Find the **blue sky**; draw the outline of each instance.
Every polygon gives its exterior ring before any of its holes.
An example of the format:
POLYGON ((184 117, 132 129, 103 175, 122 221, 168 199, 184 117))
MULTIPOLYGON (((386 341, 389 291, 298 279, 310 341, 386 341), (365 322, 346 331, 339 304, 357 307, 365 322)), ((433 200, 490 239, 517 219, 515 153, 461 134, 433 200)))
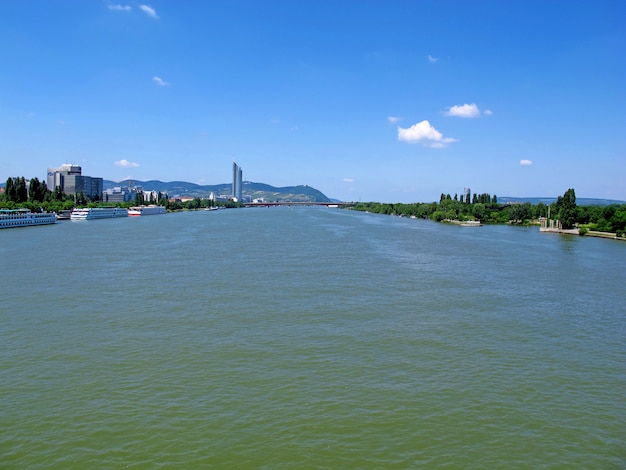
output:
POLYGON ((211 1, 1 0, 0 5, 0 180, 13 176, 45 178, 46 168, 74 162, 83 166, 83 174, 114 180, 181 180, 204 184, 230 183, 233 159, 242 166, 244 179, 279 186, 308 184, 341 201, 430 202, 443 193, 461 193, 464 187, 501 196, 558 196, 573 186, 578 196, 626 200, 626 1, 495 0, 423 0, 211 1))

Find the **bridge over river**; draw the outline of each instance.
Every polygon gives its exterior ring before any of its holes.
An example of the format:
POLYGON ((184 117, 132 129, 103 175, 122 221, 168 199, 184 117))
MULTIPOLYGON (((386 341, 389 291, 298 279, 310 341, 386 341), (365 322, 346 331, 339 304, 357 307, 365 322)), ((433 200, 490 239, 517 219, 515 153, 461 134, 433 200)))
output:
POLYGON ((323 206, 335 208, 340 207, 340 208, 353 206, 354 202, 259 202, 255 203, 253 202, 251 203, 244 203, 244 207, 261 207, 284 206, 323 206))

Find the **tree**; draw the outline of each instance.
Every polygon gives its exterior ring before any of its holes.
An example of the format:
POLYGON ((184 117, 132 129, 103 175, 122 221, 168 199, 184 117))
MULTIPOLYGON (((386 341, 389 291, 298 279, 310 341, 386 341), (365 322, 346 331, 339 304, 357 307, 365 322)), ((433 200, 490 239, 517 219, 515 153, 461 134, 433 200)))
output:
POLYGON ((29 187, 29 200, 31 201, 35 201, 39 191, 39 181, 37 178, 33 178, 30 180, 29 187))
POLYGON ((570 188, 565 192, 563 197, 559 196, 556 203, 557 216, 561 223, 564 229, 569 229, 573 227, 577 221, 577 213, 576 198, 574 189, 570 188))
POLYGON ((32 178, 30 181, 28 193, 29 195, 29 200, 32 202, 43 202, 46 198, 48 190, 45 182, 41 182, 36 178, 32 178))
POLYGON ((535 209, 537 218, 538 217, 546 217, 547 215, 547 207, 543 202, 539 202, 535 209))
POLYGON ((60 186, 56 186, 53 193, 53 199, 56 201, 63 201, 65 197, 65 195, 61 189, 61 187, 60 186))
POLYGON ((486 212, 485 211, 485 206, 483 203, 480 203, 472 205, 472 213, 475 219, 479 220, 483 220, 485 217, 486 212))
POLYGON ((7 201, 18 203, 25 203, 28 199, 28 191, 26 187, 25 178, 21 177, 14 178, 8 177, 5 188, 5 196, 7 201))
POLYGON ((18 178, 17 194, 17 198, 16 202, 22 203, 27 201, 28 199, 28 191, 26 186, 26 182, 24 177, 20 177, 22 178, 18 178))
POLYGON ((15 191, 13 185, 13 178, 9 177, 6 181, 5 188, 5 197, 7 201, 14 201, 14 197, 15 191))
POLYGON ((87 199, 84 193, 83 192, 79 192, 81 193, 76 194, 75 199, 76 204, 79 205, 83 206, 87 204, 87 199))
POLYGON ((514 204, 508 207, 509 216, 509 220, 514 223, 522 223, 530 218, 531 214, 531 203, 525 203, 521 204, 514 204))
POLYGON ((199 197, 195 197, 194 199, 188 202, 188 208, 191 209, 199 209, 201 206, 201 201, 199 197))

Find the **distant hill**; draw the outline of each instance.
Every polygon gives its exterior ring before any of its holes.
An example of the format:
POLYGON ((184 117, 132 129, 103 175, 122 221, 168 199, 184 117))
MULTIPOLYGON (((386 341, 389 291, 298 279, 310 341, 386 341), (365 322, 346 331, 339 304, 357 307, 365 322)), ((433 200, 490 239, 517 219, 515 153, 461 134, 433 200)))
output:
MULTIPOLYGON (((535 205, 541 202, 547 205, 557 201, 557 197, 528 197, 524 198, 516 197, 503 197, 497 196, 498 203, 504 204, 511 203, 525 203, 527 202, 535 205)), ((624 201, 605 199, 589 198, 582 198, 576 197, 576 204, 579 206, 606 206, 616 204, 626 204, 626 202, 624 201)))
MULTIPOLYGON (((105 190, 114 187, 136 186, 140 186, 145 190, 150 190, 167 193, 169 197, 192 197, 207 198, 211 192, 220 195, 229 196, 232 192, 232 184, 202 185, 180 181, 164 182, 156 180, 145 181, 127 180, 116 182, 104 179, 103 185, 105 190)), ((307 185, 280 187, 275 187, 266 184, 244 181, 242 187, 242 195, 254 198, 261 198, 268 202, 332 202, 329 198, 318 190, 307 185)))

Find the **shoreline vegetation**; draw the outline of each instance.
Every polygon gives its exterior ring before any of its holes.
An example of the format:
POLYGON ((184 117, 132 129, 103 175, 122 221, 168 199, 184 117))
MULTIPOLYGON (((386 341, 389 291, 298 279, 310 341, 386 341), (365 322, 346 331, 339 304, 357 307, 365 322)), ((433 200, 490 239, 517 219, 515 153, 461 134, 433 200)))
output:
MULTIPOLYGON (((429 219, 438 222, 470 226, 479 226, 483 224, 504 224, 525 226, 538 225, 541 231, 555 233, 615 239, 626 241, 626 204, 613 204, 606 206, 589 205, 577 206, 574 189, 568 189, 563 196, 559 196, 555 203, 498 203, 497 196, 485 193, 460 195, 441 194, 439 203, 402 203, 356 202, 347 209, 403 217, 429 219)), ((60 213, 69 211, 76 207, 100 207, 105 206, 128 207, 154 204, 165 206, 167 211, 196 210, 214 207, 233 208, 244 207, 241 203, 230 201, 223 202, 195 197, 189 201, 171 200, 166 193, 159 193, 156 200, 145 200, 140 192, 135 200, 119 203, 87 199, 83 194, 75 195, 64 194, 58 187, 52 191, 36 178, 31 179, 27 189, 25 178, 8 178, 4 190, 0 194, 0 209, 28 209, 32 212, 51 212, 60 213)))
POLYGON ((539 226, 542 232, 584 236, 589 236, 626 241, 626 204, 614 204, 607 206, 576 206, 575 189, 568 189, 563 196, 558 197, 556 202, 549 204, 513 203, 499 204, 495 195, 484 194, 462 197, 457 195, 441 194, 440 202, 424 203, 398 203, 358 202, 348 209, 403 217, 429 219, 438 222, 462 225, 470 222, 485 224, 503 224, 525 226, 539 226))

